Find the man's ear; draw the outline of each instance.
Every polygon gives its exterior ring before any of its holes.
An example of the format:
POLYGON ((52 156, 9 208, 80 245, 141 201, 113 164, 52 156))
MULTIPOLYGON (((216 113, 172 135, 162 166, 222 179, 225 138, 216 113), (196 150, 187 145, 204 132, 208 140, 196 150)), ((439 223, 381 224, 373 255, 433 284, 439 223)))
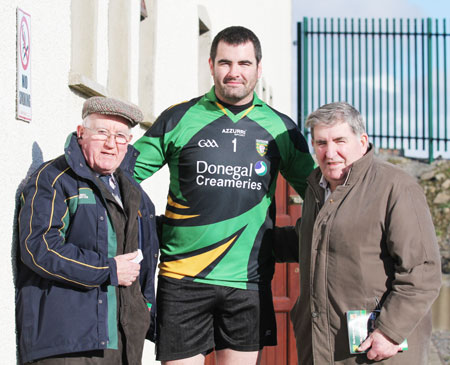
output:
POLYGON ((362 150, 364 154, 367 152, 369 144, 368 139, 368 135, 366 133, 362 133, 360 137, 360 141, 362 150))
POLYGON ((208 63, 209 63, 210 71, 211 76, 214 76, 214 66, 213 62, 211 58, 209 58, 208 63))
POLYGON ((82 125, 78 125, 77 128, 77 138, 78 140, 82 139, 84 130, 84 127, 82 125))
POLYGON ((258 79, 260 79, 262 75, 262 62, 261 60, 258 64, 257 69, 258 75, 258 79))

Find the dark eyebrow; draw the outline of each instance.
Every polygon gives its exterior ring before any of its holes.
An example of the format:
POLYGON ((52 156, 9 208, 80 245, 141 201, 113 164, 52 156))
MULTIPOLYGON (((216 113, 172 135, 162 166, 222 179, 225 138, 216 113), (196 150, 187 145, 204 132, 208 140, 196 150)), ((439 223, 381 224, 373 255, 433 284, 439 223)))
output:
POLYGON ((314 142, 317 143, 326 143, 326 140, 324 139, 314 139, 314 142))
MULTIPOLYGON (((254 63, 250 60, 244 59, 243 60, 239 60, 238 63, 241 64, 252 64, 254 63)), ((232 61, 228 59, 221 59, 217 60, 217 63, 231 63, 232 61)))

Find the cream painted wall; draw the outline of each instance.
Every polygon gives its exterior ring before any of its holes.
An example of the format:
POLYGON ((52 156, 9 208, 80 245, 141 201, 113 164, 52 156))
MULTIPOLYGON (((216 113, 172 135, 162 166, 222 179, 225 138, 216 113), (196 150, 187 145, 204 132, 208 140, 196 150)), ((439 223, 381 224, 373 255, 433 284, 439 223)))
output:
MULTIPOLYGON (((2 297, 0 304, 0 340, 2 352, 0 364, 14 364, 16 360, 15 326, 14 313, 13 259, 14 225, 17 214, 16 199, 20 185, 25 177, 43 162, 61 154, 66 137, 80 121, 81 108, 85 98, 67 87, 71 61, 71 0, 5 0, 0 2, 0 31, 2 44, 0 62, 1 77, 0 106, 5 137, 0 146, 2 172, 0 176, 2 208, 0 212, 0 229, 4 251, 0 258, 0 290, 2 297), (16 72, 16 10, 17 6, 31 15, 32 123, 26 123, 15 119, 16 72)), ((229 25, 244 25, 255 31, 263 45, 263 76, 265 83, 273 92, 273 106, 286 114, 291 110, 290 69, 291 56, 290 1, 254 0, 229 0, 225 3, 207 0, 155 0, 146 7, 154 12, 146 21, 154 21, 154 41, 153 84, 147 86, 154 89, 147 95, 152 95, 153 117, 157 116, 170 105, 198 96, 198 61, 208 67, 207 60, 198 60, 198 14, 207 14, 213 38, 217 32, 229 25)), ((168 178, 167 168, 162 170, 142 184, 154 201, 159 214, 164 212, 167 194, 168 178)), ((143 364, 154 364, 154 347, 147 341, 143 360, 143 364)), ((131 96, 134 100, 137 96, 137 77, 134 73, 130 79, 131 96)), ((136 139, 146 132, 144 128, 136 127, 133 131, 136 139)), ((132 39, 133 52, 137 51, 137 39, 132 39)), ((133 27, 133 35, 138 38, 139 27, 133 27)), ((141 0, 134 0, 134 9, 141 0)))
POLYGON ((55 1, 49 0, 36 1, 24 0, 20 1, 1 1, 0 6, 0 31, 2 44, 0 62, 1 77, 0 104, 2 127, 5 135, 0 148, 2 174, 0 176, 0 199, 2 206, 0 213, 0 228, 3 253, 0 257, 0 290, 2 297, 0 304, 0 340, 2 351, 1 364, 15 364, 16 360, 15 325, 14 316, 14 295, 12 261, 13 228, 17 212, 15 201, 19 185, 30 170, 37 168, 43 161, 61 154, 66 136, 73 128, 79 116, 83 99, 71 92, 67 85, 68 70, 70 65, 70 1, 66 0, 55 1), (32 119, 31 123, 15 120, 16 84, 16 6, 31 14, 31 43, 32 119))

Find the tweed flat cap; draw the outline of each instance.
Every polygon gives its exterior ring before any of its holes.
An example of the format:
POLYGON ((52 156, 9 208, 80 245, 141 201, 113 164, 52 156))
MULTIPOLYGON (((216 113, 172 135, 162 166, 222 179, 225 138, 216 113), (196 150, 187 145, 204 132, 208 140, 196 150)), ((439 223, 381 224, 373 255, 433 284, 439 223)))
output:
POLYGON ((112 98, 97 96, 88 99, 84 102, 82 110, 82 117, 83 119, 87 116, 93 113, 97 113, 107 115, 115 115, 120 116, 128 120, 133 127, 143 120, 143 114, 139 108, 131 104, 112 98))

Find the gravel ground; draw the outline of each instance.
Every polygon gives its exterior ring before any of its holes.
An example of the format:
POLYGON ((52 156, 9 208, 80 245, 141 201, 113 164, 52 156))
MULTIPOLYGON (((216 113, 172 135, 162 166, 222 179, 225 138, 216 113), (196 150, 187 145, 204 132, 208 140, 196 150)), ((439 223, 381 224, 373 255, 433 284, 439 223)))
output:
POLYGON ((432 341, 433 345, 438 354, 442 364, 450 365, 450 331, 444 331, 438 330, 433 332, 432 337, 432 341))

